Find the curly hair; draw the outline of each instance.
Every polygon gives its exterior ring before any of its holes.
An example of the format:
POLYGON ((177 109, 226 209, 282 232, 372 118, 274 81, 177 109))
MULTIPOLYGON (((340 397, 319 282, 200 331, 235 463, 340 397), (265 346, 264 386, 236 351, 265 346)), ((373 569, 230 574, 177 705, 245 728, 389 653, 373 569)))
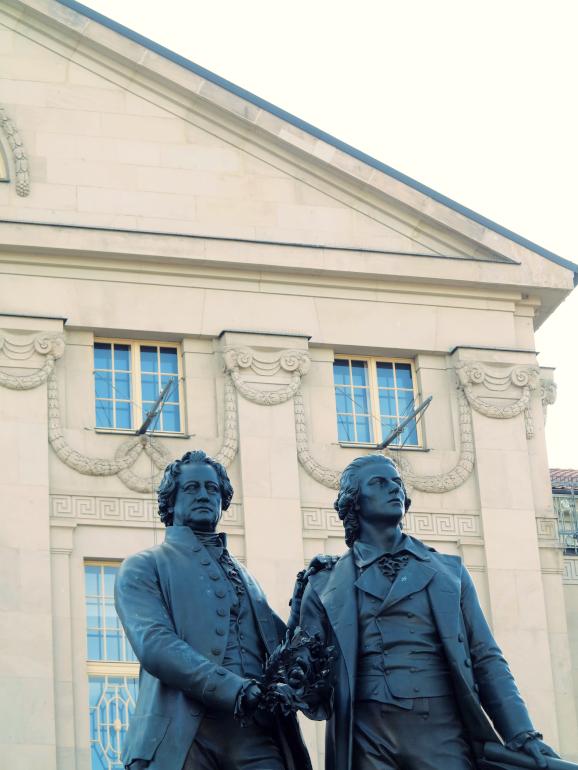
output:
POLYGON ((219 484, 222 503, 222 510, 226 511, 230 506, 234 491, 225 468, 218 462, 209 457, 201 449, 185 453, 182 458, 169 464, 165 470, 163 479, 157 489, 158 501, 158 512, 162 522, 168 527, 173 525, 174 511, 174 505, 178 488, 177 479, 180 474, 182 465, 196 463, 203 463, 211 466, 215 471, 219 479, 219 484))
MULTIPOLYGON (((372 453, 353 460, 345 469, 341 477, 339 496, 333 505, 343 523, 345 530, 345 538, 347 546, 351 548, 358 538, 359 523, 358 518, 359 505, 358 501, 360 485, 357 470, 372 463, 385 463, 397 469, 397 465, 392 459, 380 454, 372 453)), ((404 515, 408 511, 412 501, 407 495, 403 481, 402 486, 405 496, 405 508, 404 515)))

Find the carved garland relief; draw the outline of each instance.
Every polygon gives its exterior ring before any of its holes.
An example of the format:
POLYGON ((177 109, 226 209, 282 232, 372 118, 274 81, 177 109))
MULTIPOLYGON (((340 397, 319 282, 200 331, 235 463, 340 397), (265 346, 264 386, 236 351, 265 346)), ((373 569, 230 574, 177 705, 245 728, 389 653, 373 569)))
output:
POLYGON ((8 116, 3 108, 0 106, 0 124, 6 137, 13 154, 16 174, 16 190, 18 195, 24 197, 28 196, 30 192, 30 181, 28 159, 22 140, 13 122, 8 116))
MULTIPOLYGON (((47 357, 44 367, 29 375, 12 375, 0 371, 0 386, 16 390, 35 388, 47 381, 48 403, 48 439, 59 460, 83 475, 98 476, 116 475, 131 490, 142 493, 151 493, 159 484, 165 467, 172 459, 169 451, 158 439, 148 436, 133 436, 120 445, 113 460, 86 457, 70 447, 63 435, 60 416, 57 381, 53 366, 64 350, 64 338, 62 334, 44 332, 28 337, 14 336, 11 340, 0 333, 0 348, 8 357, 16 360, 29 358, 35 351, 47 357), (130 470, 144 450, 159 471, 155 476, 139 477, 130 470)), ((285 403, 293 397, 298 459, 305 471, 318 482, 331 489, 339 488, 341 473, 320 465, 310 453, 301 389, 301 378, 309 371, 310 359, 305 351, 291 350, 269 353, 258 352, 246 347, 227 346, 222 349, 223 369, 226 375, 225 392, 225 428, 223 445, 214 458, 226 467, 230 465, 238 450, 239 440, 237 410, 237 393, 251 402, 265 406, 285 403), (261 376, 273 376, 281 370, 292 373, 291 382, 278 388, 266 390, 252 386, 241 377, 240 368, 249 369, 261 376)), ((514 366, 504 374, 491 373, 480 362, 459 362, 456 366, 460 432, 460 456, 454 468, 443 474, 424 476, 417 475, 408 459, 399 452, 387 449, 382 452, 396 461, 409 494, 413 489, 431 493, 443 493, 461 486, 471 475, 475 463, 470 407, 494 419, 508 419, 524 412, 527 438, 533 438, 533 427, 529 404, 531 391, 538 387, 539 368, 531 366, 514 366), (504 391, 512 384, 523 389, 521 398, 510 406, 493 406, 474 394, 472 387, 473 383, 484 384, 491 391, 504 391)), ((540 382, 544 409, 555 401, 556 387, 552 381, 544 380, 540 382)))

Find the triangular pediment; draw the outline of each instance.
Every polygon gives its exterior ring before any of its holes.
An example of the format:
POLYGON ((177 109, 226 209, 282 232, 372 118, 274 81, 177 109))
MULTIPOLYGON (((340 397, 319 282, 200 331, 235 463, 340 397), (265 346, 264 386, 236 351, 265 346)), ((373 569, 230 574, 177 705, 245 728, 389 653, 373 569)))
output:
MULTIPOLYGON (((0 0, 0 27, 10 41, 12 75, 0 83, 0 105, 5 107, 24 138, 31 137, 35 146, 30 197, 25 202, 14 198, 0 218, 38 220, 137 232, 166 233, 272 244, 288 244, 359 253, 359 272, 379 276, 374 255, 398 255, 403 259, 449 259, 509 266, 504 274, 493 275, 490 268, 468 278, 471 284, 491 278, 508 286, 571 288, 571 262, 557 261, 487 224, 483 219, 377 163, 269 105, 71 0, 0 0)), ((405 272, 416 278, 420 268, 410 266, 405 272)))

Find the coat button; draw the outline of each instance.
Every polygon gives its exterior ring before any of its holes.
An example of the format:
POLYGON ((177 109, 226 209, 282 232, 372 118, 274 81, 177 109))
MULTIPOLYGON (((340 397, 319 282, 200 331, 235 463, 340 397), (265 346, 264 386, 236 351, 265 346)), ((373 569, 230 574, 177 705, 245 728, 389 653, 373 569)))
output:
POLYGON ((224 675, 228 672, 227 671, 224 667, 219 667, 216 669, 216 673, 220 675, 224 675))
POLYGON ((219 627, 216 628, 216 632, 219 636, 223 636, 225 635, 225 631, 223 628, 219 627))
POLYGON ((415 688, 413 688, 416 693, 420 691, 419 690, 420 688, 416 686, 413 687, 415 688))
POLYGON ((411 634, 414 634, 415 632, 414 628, 413 630, 412 628, 410 631, 411 634))
POLYGON ((207 683, 206 688, 209 691, 213 691, 216 689, 216 685, 215 683, 210 681, 210 682, 207 683))
POLYGON ((407 616, 408 618, 412 618, 413 617, 413 613, 409 612, 408 611, 407 616))
POLYGON ((219 574, 215 572, 211 572, 210 575, 209 575, 212 580, 218 580, 219 578, 219 574))
POLYGON ((199 708, 195 706, 190 709, 190 714, 195 717, 200 715, 200 710, 199 708))
POLYGON ((387 676, 391 675, 391 670, 387 669, 385 673, 387 674, 385 675, 389 675, 387 676))
POLYGON ((201 564, 205 566, 209 565, 210 563, 210 559, 206 558, 201 559, 201 564))
POLYGON ((414 667, 413 667, 410 669, 412 674, 413 673, 414 673, 418 670, 414 667))
POLYGON ((414 598, 413 594, 412 596, 411 594, 408 598, 411 600, 415 599, 414 598))
POLYGON ((199 552, 201 549, 201 545, 197 543, 193 547, 193 551, 195 552, 199 552))
POLYGON ((471 661, 469 658, 465 660, 465 664, 468 668, 471 667, 471 661))
POLYGON ((459 633, 458 636, 458 641, 463 644, 464 638, 463 634, 459 633))
POLYGON ((478 684, 474 684, 474 688, 475 692, 479 692, 479 686, 478 684))
POLYGON ((390 653, 388 652, 390 651, 386 650, 382 653, 387 656, 390 653))
POLYGON ((217 646, 214 646, 211 651, 213 655, 218 656, 221 654, 221 648, 217 646))
POLYGON ((216 596, 219 598, 224 598, 225 596, 225 592, 221 589, 220 589, 216 591, 216 596))
POLYGON ((223 617, 227 614, 225 609, 223 608, 219 608, 217 611, 219 616, 223 617))

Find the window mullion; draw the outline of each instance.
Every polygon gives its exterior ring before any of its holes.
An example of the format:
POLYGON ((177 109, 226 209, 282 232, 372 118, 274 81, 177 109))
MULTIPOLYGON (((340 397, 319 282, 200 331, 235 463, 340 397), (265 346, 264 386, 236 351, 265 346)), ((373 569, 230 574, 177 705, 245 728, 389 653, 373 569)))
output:
POLYGON ((133 406, 136 418, 134 426, 136 432, 143 422, 142 413, 142 393, 141 378, 140 355, 140 344, 135 342, 136 343, 131 343, 131 354, 133 357, 133 391, 135 395, 134 400, 137 404, 133 406))
POLYGON ((381 424, 379 402, 379 392, 377 382, 377 368, 375 359, 371 358, 368 361, 369 374, 370 408, 373 416, 372 419, 372 423, 374 427, 373 432, 374 443, 378 444, 382 442, 381 433, 381 424))

